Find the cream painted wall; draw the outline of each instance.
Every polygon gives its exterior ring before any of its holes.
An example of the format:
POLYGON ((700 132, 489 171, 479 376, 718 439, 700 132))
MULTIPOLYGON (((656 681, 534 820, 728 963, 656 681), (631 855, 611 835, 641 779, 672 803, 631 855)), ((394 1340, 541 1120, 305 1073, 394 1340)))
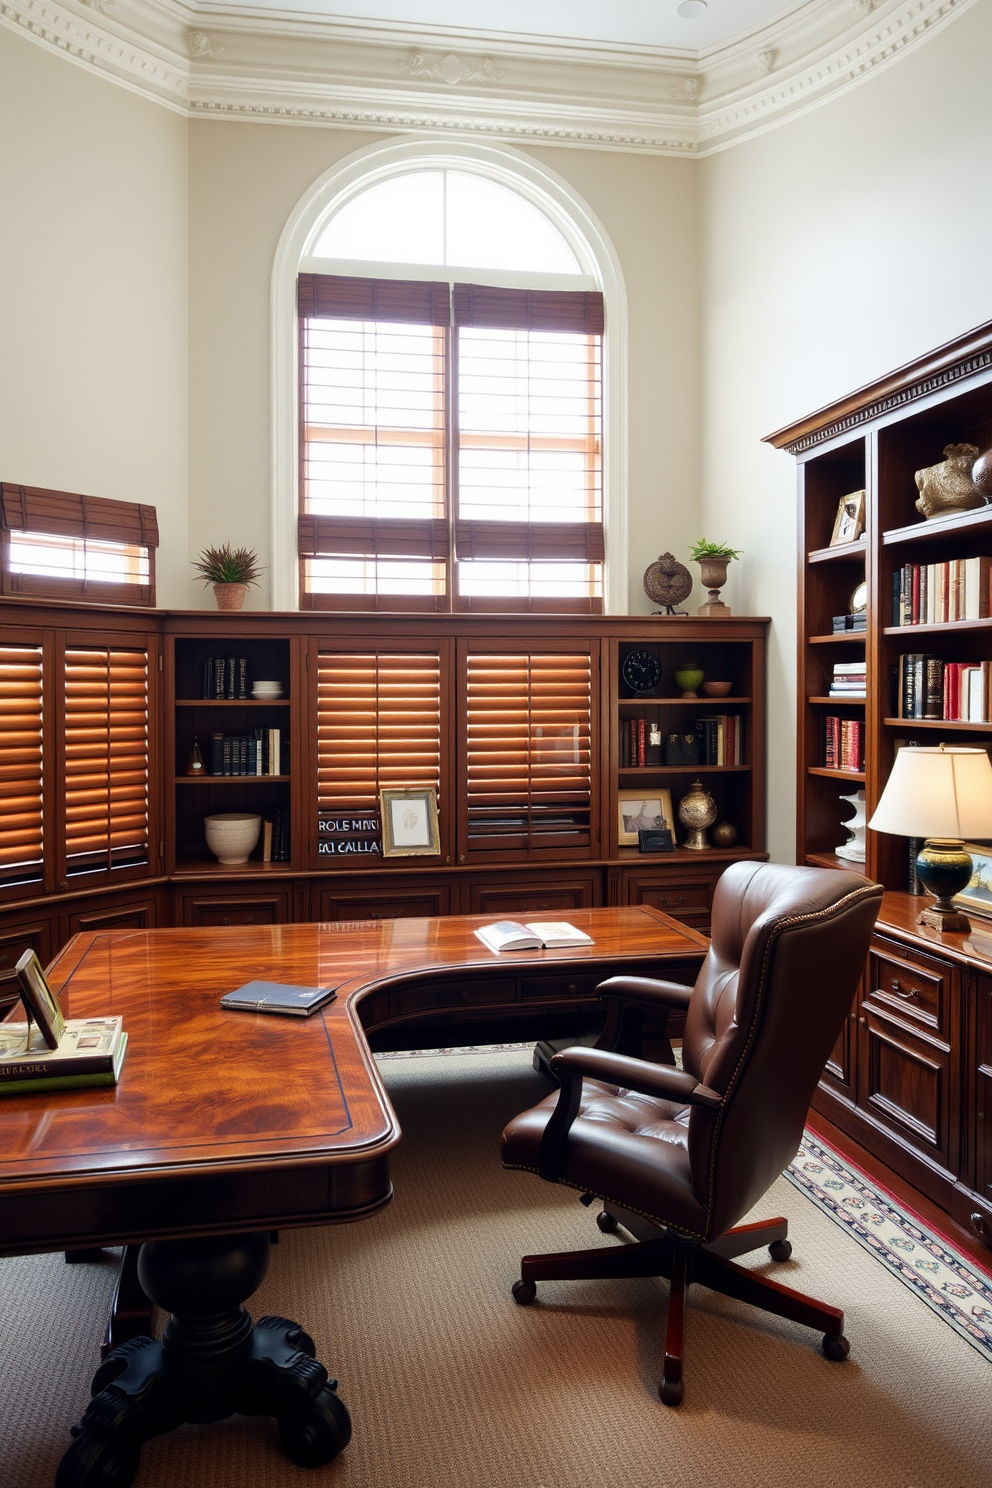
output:
MULTIPOLYGON (((339 160, 382 137, 365 132, 197 121, 190 125, 190 490, 190 548, 228 539, 254 546, 267 564, 269 549, 270 363, 269 300, 274 252, 288 217, 305 190, 339 160)), ((693 162, 614 153, 535 148, 532 157, 568 181, 598 217, 619 255, 629 302, 639 308, 630 318, 628 367, 631 611, 649 609, 639 580, 647 564, 668 546, 682 552, 695 535, 691 499, 697 480, 697 349, 698 343, 696 170, 693 162)), ((264 608, 269 604, 268 579, 248 598, 250 607, 264 608)), ((189 602, 203 603, 194 584, 189 602)))
POLYGON ((185 119, 66 62, 6 29, 0 29, 0 339, 0 479, 152 504, 158 507, 161 544, 158 562, 160 603, 185 602, 187 575, 187 127, 185 119))
POLYGON ((746 549, 727 594, 736 611, 772 615, 769 700, 769 820, 771 853, 780 862, 794 859, 796 486, 794 459, 761 443, 761 437, 992 317, 992 199, 989 192, 992 116, 987 105, 987 59, 992 53, 992 2, 971 8, 932 40, 860 86, 783 127, 701 162, 703 355, 701 520, 710 535, 746 549))

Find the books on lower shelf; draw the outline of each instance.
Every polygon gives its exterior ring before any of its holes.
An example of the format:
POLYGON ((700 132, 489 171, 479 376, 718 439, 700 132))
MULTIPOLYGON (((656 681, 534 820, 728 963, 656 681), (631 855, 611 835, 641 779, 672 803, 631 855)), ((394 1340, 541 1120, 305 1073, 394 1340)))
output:
POLYGON ((514 950, 567 947, 594 943, 591 937, 567 922, 519 922, 511 920, 502 920, 476 929, 475 934, 490 949, 497 953, 514 950))
POLYGON ((893 573, 893 626, 948 623, 987 618, 992 614, 992 556, 979 555, 933 564, 907 564, 893 573))
POLYGON ((23 1023, 0 1023, 0 1095, 116 1084, 126 1051, 127 1035, 119 1017, 67 1020, 56 1049, 49 1049, 34 1026, 23 1023), (32 1034, 30 1042, 27 1037, 30 1025, 32 1034))
POLYGON ((866 662, 849 660, 834 663, 828 696, 833 697, 845 697, 860 698, 865 695, 866 685, 866 662))
POLYGON ((990 721, 990 691, 992 687, 992 661, 952 662, 939 657, 916 653, 905 653, 899 657, 895 679, 895 697, 896 715, 901 718, 984 723, 990 721))
POLYGON ((865 767, 865 724, 863 719, 849 719, 831 715, 825 718, 824 768, 861 773, 865 767))
POLYGON ((220 732, 212 734, 209 774, 213 776, 261 776, 282 774, 285 741, 279 727, 256 729, 246 735, 226 735, 220 732))

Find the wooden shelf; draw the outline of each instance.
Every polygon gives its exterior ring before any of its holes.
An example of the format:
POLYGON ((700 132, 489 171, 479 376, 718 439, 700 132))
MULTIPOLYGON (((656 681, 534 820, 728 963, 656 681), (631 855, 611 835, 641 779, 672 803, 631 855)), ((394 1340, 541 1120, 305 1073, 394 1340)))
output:
POLYGON ((807 562, 813 564, 829 562, 851 562, 856 561, 863 564, 867 550, 866 538, 862 537, 855 542, 836 546, 812 550, 807 555, 807 562))
POLYGON ((618 707, 622 709, 631 706, 679 706, 697 708, 701 703, 712 707, 730 704, 737 705, 749 705, 752 701, 751 696, 730 696, 712 697, 704 695, 692 698, 676 697, 658 697, 626 698, 618 700, 618 707))
POLYGON ((807 774, 814 776, 819 776, 844 781, 865 782, 865 772, 833 769, 825 767, 807 767, 807 774))
POLYGON ((845 869, 851 871, 864 871, 864 865, 838 856, 830 851, 821 853, 807 853, 805 860, 808 865, 836 869, 845 869))
POLYGON ((277 707, 290 708, 291 700, 285 697, 274 699, 239 698, 235 699, 222 698, 208 699, 176 699, 176 706, 187 708, 268 708, 277 707))
POLYGON ((884 725, 888 726, 914 730, 918 729, 941 730, 953 729, 977 732, 992 732, 992 722, 977 723, 960 720, 943 720, 885 717, 882 721, 884 725))
POLYGON ((962 620, 932 624, 919 624, 884 627, 882 633, 887 636, 910 636, 924 634, 936 634, 962 631, 985 631, 992 630, 992 618, 974 620, 962 620))
POLYGON ((631 774, 636 775, 664 773, 674 774, 737 773, 750 771, 751 765, 709 765, 697 764, 676 766, 663 764, 646 766, 618 766, 618 774, 626 775, 631 774))
POLYGON ((992 504, 968 512, 952 514, 941 518, 921 519, 911 524, 883 532, 881 538, 883 546, 895 546, 950 537, 972 538, 976 535, 992 534, 992 504))
POLYGON ((813 645, 839 644, 843 645, 856 642, 864 646, 867 632, 863 630, 858 632, 852 631, 838 632, 827 635, 812 635, 807 638, 807 643, 813 645))
POLYGON ((810 704, 835 706, 839 704, 845 705, 847 704, 864 705, 867 699, 865 694, 853 694, 842 697, 821 695, 809 697, 806 701, 810 704))
POLYGON ((173 782, 177 785, 187 785, 197 787, 208 785, 254 784, 258 785, 286 783, 292 778, 288 775, 256 774, 228 775, 206 774, 193 776, 176 775, 173 782))

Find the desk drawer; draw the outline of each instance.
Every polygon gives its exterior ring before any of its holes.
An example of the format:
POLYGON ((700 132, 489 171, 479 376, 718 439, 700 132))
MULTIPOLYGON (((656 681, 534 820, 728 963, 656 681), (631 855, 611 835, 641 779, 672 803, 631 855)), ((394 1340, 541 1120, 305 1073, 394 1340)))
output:
POLYGON ((462 1009, 487 1006, 512 1005, 515 1001, 516 983, 513 977, 492 977, 463 981, 437 982, 399 990, 391 996, 391 1016, 402 1017, 439 1010, 462 1009))
POLYGON ((876 938, 870 951, 868 985, 865 1001, 876 1006, 881 1011, 909 1020, 925 1029, 946 1036, 949 1025, 950 968, 945 964, 920 955, 911 955, 895 944, 876 938))
POLYGON ((526 976, 521 979, 521 997, 524 1002, 567 1000, 595 1000, 595 989, 604 976, 601 971, 593 974, 552 976, 526 976))

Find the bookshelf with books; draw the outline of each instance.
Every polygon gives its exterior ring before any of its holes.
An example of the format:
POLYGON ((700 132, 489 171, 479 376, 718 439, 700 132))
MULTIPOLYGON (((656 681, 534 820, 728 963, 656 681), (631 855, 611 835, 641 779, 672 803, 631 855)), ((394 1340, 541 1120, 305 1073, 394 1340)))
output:
POLYGON ((799 497, 797 861, 859 868, 887 890, 859 996, 814 1102, 819 1110, 992 1245, 992 1129, 984 1118, 981 1092, 992 1001, 992 961, 962 934, 917 927, 923 903, 912 870, 918 844, 903 836, 866 831, 865 861, 859 865, 835 856, 843 838, 841 798, 863 789, 865 817, 870 821, 900 748, 941 744, 992 749, 992 508, 968 482, 972 462, 992 445, 992 322, 972 331, 769 437, 770 443, 797 456, 799 497), (864 489, 864 536, 842 547, 830 544, 842 495, 864 489), (944 461, 961 461, 967 505, 926 516, 915 473, 927 490, 952 493, 954 466, 944 461), (856 583, 864 583, 866 626, 861 632, 833 627, 856 583), (864 664, 864 694, 854 693, 852 658, 864 664), (855 743, 865 763, 855 772, 855 743), (831 683, 845 675, 850 692, 831 683))

